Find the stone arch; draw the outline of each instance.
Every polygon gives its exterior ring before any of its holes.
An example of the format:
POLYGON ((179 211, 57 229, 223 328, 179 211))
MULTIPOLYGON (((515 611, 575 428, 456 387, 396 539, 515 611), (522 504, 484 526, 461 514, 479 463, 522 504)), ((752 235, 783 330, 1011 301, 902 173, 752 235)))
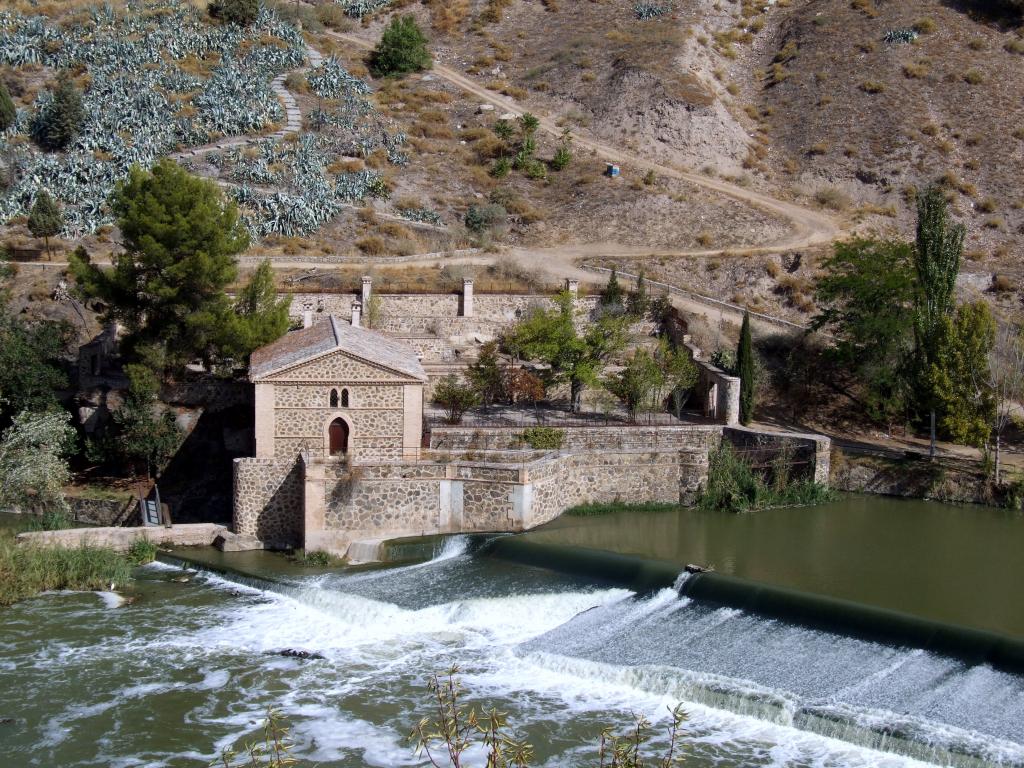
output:
POLYGON ((325 456, 340 455, 351 457, 353 453, 353 438, 355 433, 351 420, 347 414, 335 411, 328 414, 324 420, 323 429, 323 450, 325 456), (334 440, 336 449, 340 431, 343 436, 343 450, 339 453, 332 452, 332 427, 335 427, 334 440))

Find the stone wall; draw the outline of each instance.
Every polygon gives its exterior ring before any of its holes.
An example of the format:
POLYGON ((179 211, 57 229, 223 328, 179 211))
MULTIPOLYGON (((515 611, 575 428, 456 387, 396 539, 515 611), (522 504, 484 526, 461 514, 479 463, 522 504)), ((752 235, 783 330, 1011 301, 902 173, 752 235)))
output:
POLYGON ((224 526, 208 523, 183 525, 140 527, 103 527, 75 528, 51 531, 25 532, 17 535, 17 543, 22 544, 34 544, 72 549, 83 546, 108 547, 121 552, 127 551, 137 539, 146 539, 159 545, 170 546, 210 546, 218 536, 227 530, 224 526))
MULTIPOLYGON (((447 338, 477 335, 492 337, 509 327, 535 307, 549 309, 555 306, 554 297, 544 295, 476 294, 473 299, 473 313, 471 317, 462 317, 462 296, 458 293, 441 294, 374 294, 379 298, 380 314, 375 330, 402 336, 429 334, 447 338)), ((300 318, 307 307, 314 310, 314 321, 332 314, 343 319, 351 317, 351 304, 359 297, 355 294, 291 294, 290 316, 300 318)), ((576 300, 576 308, 583 311, 584 319, 595 311, 599 297, 582 297, 576 300)))
POLYGON ((132 503, 131 509, 126 509, 130 500, 126 498, 108 499, 96 499, 68 496, 66 499, 71 510, 73 520, 77 523, 100 526, 137 525, 141 522, 136 498, 131 499, 132 503))
MULTIPOLYGON (((567 427, 562 430, 565 436, 563 450, 618 449, 630 450, 634 449, 653 450, 692 448, 705 448, 719 439, 722 428, 717 425, 688 425, 655 427, 624 424, 610 426, 588 427, 567 427)), ((529 448, 521 440, 523 428, 475 428, 454 426, 450 427, 433 427, 430 434, 430 448, 442 450, 513 450, 529 448)))
POLYGON ((304 498, 304 466, 301 460, 294 457, 281 459, 265 458, 244 458, 234 460, 233 512, 233 528, 235 533, 255 536, 269 546, 282 548, 301 546, 303 536, 304 498))
POLYGON ((733 445, 756 456, 758 451, 763 451, 765 460, 769 461, 783 449, 790 451, 792 458, 792 476, 812 478, 815 482, 828 485, 830 476, 831 439, 821 435, 794 433, 768 432, 741 427, 728 427, 723 430, 723 438, 733 445))
POLYGON ((544 460, 530 467, 528 476, 532 487, 530 514, 523 527, 528 528, 550 521, 572 506, 590 503, 640 503, 647 502, 678 503, 692 500, 700 486, 707 478, 707 452, 703 450, 676 450, 672 451, 606 451, 572 454, 544 460))

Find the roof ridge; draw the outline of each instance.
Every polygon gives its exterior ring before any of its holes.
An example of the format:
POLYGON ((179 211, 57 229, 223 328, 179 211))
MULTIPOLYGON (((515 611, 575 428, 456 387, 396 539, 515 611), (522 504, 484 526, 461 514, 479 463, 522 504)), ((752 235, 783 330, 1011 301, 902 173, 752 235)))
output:
POLYGON ((341 338, 339 330, 337 323, 337 319, 335 315, 331 314, 330 313, 329 317, 331 324, 332 332, 334 336, 335 344, 335 348, 340 347, 341 343, 341 338))

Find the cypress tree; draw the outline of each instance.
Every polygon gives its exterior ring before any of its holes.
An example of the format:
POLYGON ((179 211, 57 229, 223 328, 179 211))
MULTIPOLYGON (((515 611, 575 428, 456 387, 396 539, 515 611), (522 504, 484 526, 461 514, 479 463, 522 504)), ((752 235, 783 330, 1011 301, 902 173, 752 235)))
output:
POLYGON ((742 424, 746 425, 753 421, 754 416, 755 394, 756 383, 752 341, 749 312, 745 312, 742 323, 737 354, 737 373, 741 380, 740 395, 740 420, 742 424))
POLYGON ((617 278, 617 268, 613 266, 607 283, 600 297, 600 303, 602 307, 609 308, 622 308, 623 292, 617 278))
POLYGON ((28 219, 28 228, 34 237, 43 237, 46 246, 48 259, 52 258, 49 243, 49 237, 59 234, 63 226, 63 218, 57 204, 44 188, 37 195, 28 219))
POLYGON ((6 84, 0 79, 0 131, 5 131, 15 123, 17 116, 16 109, 6 84))
POLYGON ((643 319, 647 314, 650 308, 651 302, 647 290, 645 276, 642 269, 638 275, 635 290, 630 294, 629 301, 629 314, 638 318, 643 319))

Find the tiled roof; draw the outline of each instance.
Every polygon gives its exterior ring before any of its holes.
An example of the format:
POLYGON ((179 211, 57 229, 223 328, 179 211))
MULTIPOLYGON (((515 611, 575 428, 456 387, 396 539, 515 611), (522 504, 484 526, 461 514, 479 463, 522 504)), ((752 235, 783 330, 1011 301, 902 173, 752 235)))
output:
POLYGON ((255 380, 334 350, 343 352, 367 362, 407 376, 425 381, 427 377, 415 351, 401 343, 388 337, 370 330, 352 326, 332 316, 310 327, 288 333, 280 339, 253 352, 250 361, 250 378, 255 380))

